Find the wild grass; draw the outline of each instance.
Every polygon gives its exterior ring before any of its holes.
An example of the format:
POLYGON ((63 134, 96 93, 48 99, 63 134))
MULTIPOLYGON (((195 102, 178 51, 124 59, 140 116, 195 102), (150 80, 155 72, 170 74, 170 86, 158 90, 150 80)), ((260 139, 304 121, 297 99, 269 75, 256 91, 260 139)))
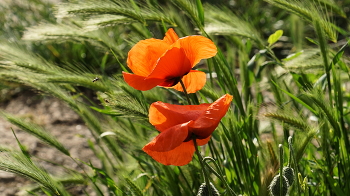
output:
MULTIPOLYGON (((234 99, 229 111, 218 126, 209 143, 200 149, 205 161, 210 174, 209 179, 221 195, 283 195, 269 192, 269 184, 286 164, 295 170, 294 184, 288 184, 288 195, 332 195, 343 196, 350 192, 350 184, 349 95, 348 12, 350 5, 344 1, 310 0, 223 1, 218 4, 212 1, 178 0, 164 1, 156 0, 132 1, 116 0, 96 0, 66 1, 50 4, 40 0, 28 0, 28 8, 24 2, 1 3, 0 10, 9 12, 8 5, 21 11, 11 13, 17 20, 0 19, 0 23, 3 27, 0 33, 0 90, 12 88, 8 83, 15 83, 57 98, 66 104, 79 115, 91 132, 89 146, 96 156, 91 158, 101 161, 101 167, 83 162, 93 172, 85 171, 78 175, 68 172, 61 177, 51 175, 35 162, 35 155, 30 155, 18 140, 21 151, 16 151, 5 146, 0 146, 0 169, 27 177, 37 184, 27 194, 72 195, 66 190, 67 184, 84 185, 91 187, 84 195, 197 195, 200 187, 205 180, 201 174, 200 162, 196 156, 187 166, 163 166, 142 151, 142 147, 159 133, 148 121, 148 108, 153 102, 160 101, 176 104, 187 104, 182 92, 158 87, 148 91, 138 91, 127 85, 121 75, 122 71, 128 71, 126 60, 130 48, 140 40, 150 38, 162 39, 167 28, 174 28, 180 37, 200 34, 213 40, 218 48, 217 56, 200 63, 197 68, 207 73, 207 83, 203 89, 189 96, 193 103, 211 103, 226 93, 233 95, 234 99), (41 14, 29 21, 22 13, 23 8, 28 12, 35 10, 41 14), (99 102, 93 101, 87 94, 92 92, 99 102), (46 10, 41 7, 47 5, 50 9, 46 10)), ((72 157, 67 149, 42 127, 12 114, 1 111, 1 116, 24 131, 28 132, 80 164, 79 157, 72 157)))

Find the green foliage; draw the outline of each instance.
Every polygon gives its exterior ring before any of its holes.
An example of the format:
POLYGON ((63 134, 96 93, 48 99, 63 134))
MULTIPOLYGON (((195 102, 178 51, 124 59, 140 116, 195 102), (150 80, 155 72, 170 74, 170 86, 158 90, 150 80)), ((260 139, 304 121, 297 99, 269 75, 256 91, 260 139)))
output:
MULTIPOLYGON (((28 191, 34 194, 40 191, 48 195, 69 195, 65 189, 68 184, 89 186, 98 195, 197 195, 203 181, 199 163, 195 157, 189 165, 179 167, 160 165, 140 149, 159 133, 148 121, 149 104, 158 101, 179 104, 187 103, 182 93, 170 89, 156 88, 146 92, 134 90, 123 81, 121 71, 128 71, 126 63, 128 52, 133 45, 140 40, 153 37, 161 39, 168 28, 173 27, 180 37, 195 34, 201 34, 213 40, 219 49, 216 56, 200 63, 197 67, 208 74, 208 80, 205 87, 197 93, 190 96, 192 103, 210 103, 227 93, 234 96, 234 103, 213 134, 209 143, 201 148, 201 152, 209 158, 204 158, 210 181, 221 195, 268 195, 270 190, 273 194, 281 188, 281 177, 273 179, 285 165, 283 160, 289 155, 288 165, 299 175, 293 184, 288 184, 290 195, 343 195, 350 192, 350 143, 348 129, 350 122, 348 83, 350 78, 349 69, 348 41, 342 37, 348 35, 340 28, 348 28, 348 21, 341 23, 346 17, 349 4, 343 1, 309 0, 224 1, 219 5, 209 1, 193 0, 174 0, 170 1, 152 0, 139 1, 105 0, 62 1, 55 6, 55 12, 48 13, 40 7, 48 4, 40 0, 29 0, 32 10, 43 14, 31 19, 25 17, 23 4, 16 2, 5 4, 0 3, 2 11, 10 5, 17 9, 11 15, 18 17, 18 24, 2 18, 11 8, 0 14, 0 24, 2 28, 0 35, 0 90, 8 88, 14 83, 57 98, 69 106, 80 116, 91 132, 88 145, 96 156, 91 158, 100 160, 100 166, 84 163, 90 170, 78 175, 68 172, 62 177, 53 177, 35 163, 35 156, 29 154, 18 140, 22 153, 0 145, 0 169, 26 176, 39 184, 28 191), (279 160, 275 151, 279 145, 289 147, 289 151, 279 160), (328 40, 340 43, 340 45, 329 44, 328 40), (293 145, 288 141, 289 136, 293 137, 293 145), (10 36, 15 28, 16 35, 10 36)), ((69 151, 42 127, 2 111, 2 117, 70 157, 69 151)), ((75 161, 80 157, 71 157, 75 161)))

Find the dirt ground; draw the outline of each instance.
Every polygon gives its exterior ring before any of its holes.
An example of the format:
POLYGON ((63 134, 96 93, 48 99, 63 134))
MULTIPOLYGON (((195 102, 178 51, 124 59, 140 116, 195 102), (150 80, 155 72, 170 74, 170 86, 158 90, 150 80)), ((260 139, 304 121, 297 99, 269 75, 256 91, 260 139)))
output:
MULTIPOLYGON (((42 96, 36 93, 29 91, 25 91, 16 95, 5 103, 0 103, 0 109, 17 116, 24 117, 42 126, 59 140, 69 151, 73 157, 78 158, 84 161, 89 161, 90 158, 94 156, 87 144, 87 140, 92 138, 88 129, 78 115, 62 102, 52 97, 42 96)), ((69 158, 58 151, 40 141, 33 136, 17 128, 2 118, 0 118, 0 146, 9 146, 19 150, 17 143, 11 129, 13 129, 21 143, 26 146, 29 152, 39 158, 38 160, 41 166, 51 173, 58 175, 62 172, 58 167, 45 161, 40 161, 40 159, 47 160, 63 165, 81 172, 80 167, 69 158)), ((26 195, 25 188, 34 184, 26 178, 11 173, 0 171, 0 196, 13 196, 26 195)), ((74 187, 69 191, 74 195, 84 195, 83 192, 84 187, 74 187)), ((97 160, 91 160, 94 164, 97 160)))

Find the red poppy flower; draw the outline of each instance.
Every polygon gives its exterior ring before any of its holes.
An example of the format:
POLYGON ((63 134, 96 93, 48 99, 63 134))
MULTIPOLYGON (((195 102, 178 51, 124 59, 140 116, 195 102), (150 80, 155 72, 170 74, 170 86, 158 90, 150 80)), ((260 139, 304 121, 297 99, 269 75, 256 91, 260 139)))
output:
POLYGON ((205 37, 196 35, 179 38, 173 29, 169 29, 166 34, 163 40, 153 38, 140 41, 129 51, 128 55, 127 64, 134 74, 123 72, 124 80, 135 89, 144 91, 149 90, 157 86, 168 87, 181 91, 183 91, 179 82, 182 78, 188 93, 193 93, 201 89, 204 85, 206 81, 206 77, 204 72, 194 70, 190 70, 202 59, 206 59, 215 56, 217 52, 216 46, 214 44, 211 40, 205 37))
POLYGON ((197 145, 205 145, 210 139, 212 132, 215 130, 219 123, 226 113, 229 107, 233 97, 230 95, 226 94, 211 104, 206 103, 198 105, 176 105, 165 103, 159 101, 152 104, 149 111, 149 115, 150 123, 155 126, 157 130, 161 132, 158 136, 154 138, 151 142, 144 146, 143 150, 155 160, 165 165, 173 165, 180 166, 188 164, 190 162, 195 151, 194 144, 192 140, 192 134, 195 134, 197 145))

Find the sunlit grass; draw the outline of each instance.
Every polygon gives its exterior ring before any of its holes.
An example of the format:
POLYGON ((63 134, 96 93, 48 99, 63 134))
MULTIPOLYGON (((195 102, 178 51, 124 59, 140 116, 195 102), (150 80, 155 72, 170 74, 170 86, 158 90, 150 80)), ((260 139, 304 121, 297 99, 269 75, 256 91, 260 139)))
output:
MULTIPOLYGON (((308 0, 224 1, 219 5, 210 1, 190 0, 157 1, 85 0, 50 4, 40 0, 28 0, 27 4, 17 2, 0 4, 0 24, 3 28, 0 32, 0 89, 11 89, 11 83, 19 84, 58 98, 72 108, 87 125, 93 136, 88 144, 96 156, 90 158, 100 160, 102 166, 98 168, 90 163, 83 163, 94 172, 83 172, 79 175, 65 174, 70 184, 87 184, 96 195, 196 195, 204 181, 209 180, 221 195, 273 195, 284 195, 275 192, 273 186, 286 187, 289 195, 332 195, 343 196, 350 192, 350 182, 349 97, 348 88, 350 76, 347 33, 348 23, 346 16, 350 5, 342 1, 308 0), (198 149, 204 157, 204 166, 209 174, 208 179, 202 176, 200 160, 195 155, 191 162, 184 166, 166 166, 159 163, 143 152, 142 148, 160 133, 148 122, 148 110, 151 104, 158 101, 174 104, 186 105, 188 101, 182 92, 167 88, 158 87, 148 91, 135 90, 124 82, 121 72, 127 70, 127 57, 129 51, 138 41, 151 38, 162 39, 169 28, 173 28, 180 37, 199 34, 213 40, 218 49, 217 56, 199 63, 195 68, 206 73, 207 81, 203 89, 189 96, 190 102, 196 104, 213 102, 226 93, 234 96, 230 109, 214 132, 208 144, 198 149), (277 179, 270 185, 274 177, 287 165, 294 169, 294 183, 274 185, 277 179), (36 12, 35 18, 27 18, 24 12, 36 12), (86 95, 92 93, 97 99, 93 100, 86 95), (14 18, 2 17, 6 13, 14 18)), ((39 186, 29 191, 34 195, 39 192, 49 195, 71 195, 65 189, 65 181, 49 174, 38 165, 25 150, 13 151, 5 146, 0 146, 0 169, 26 176, 39 186)), ((1 117, 70 157, 68 150, 44 129, 13 114, 0 111, 1 117)), ((79 157, 71 157, 79 165, 79 157)), ((281 174, 278 183, 285 178, 281 174)))

